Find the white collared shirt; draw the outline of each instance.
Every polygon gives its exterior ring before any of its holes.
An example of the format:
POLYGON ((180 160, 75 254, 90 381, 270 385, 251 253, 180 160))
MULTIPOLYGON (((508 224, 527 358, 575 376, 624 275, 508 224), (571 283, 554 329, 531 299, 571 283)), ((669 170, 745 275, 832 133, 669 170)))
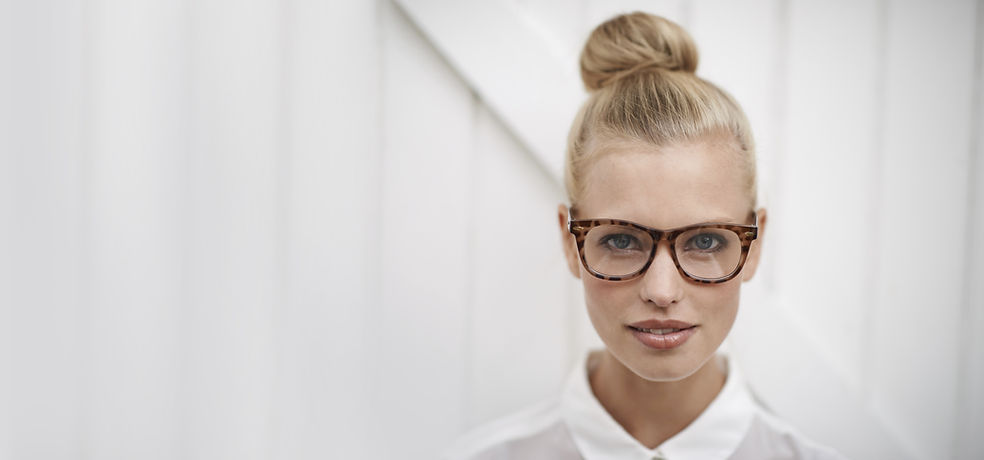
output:
POLYGON ((706 409, 687 427, 654 449, 647 448, 634 438, 617 423, 594 396, 588 380, 589 369, 593 367, 599 354, 590 353, 585 355, 568 380, 560 395, 523 411, 479 427, 460 439, 444 456, 451 460, 536 459, 634 460, 726 460, 801 459, 844 460, 842 456, 833 450, 816 445, 760 407, 751 396, 735 364, 728 361, 728 374, 724 387, 706 409))

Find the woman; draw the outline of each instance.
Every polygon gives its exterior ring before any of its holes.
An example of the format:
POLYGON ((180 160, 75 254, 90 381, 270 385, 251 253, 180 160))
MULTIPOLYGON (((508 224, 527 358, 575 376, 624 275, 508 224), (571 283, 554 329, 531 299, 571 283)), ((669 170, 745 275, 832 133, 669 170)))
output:
POLYGON ((531 458, 708 459, 841 458, 836 452, 811 443, 756 405, 734 366, 716 352, 730 330, 737 314, 741 283, 752 278, 758 265, 768 213, 757 206, 753 136, 741 108, 727 93, 694 75, 698 54, 690 36, 676 24, 655 15, 636 13, 616 17, 595 28, 581 54, 581 74, 590 96, 575 119, 568 142, 565 177, 570 207, 560 204, 557 216, 568 268, 582 282, 589 318, 606 347, 587 356, 558 398, 476 430, 451 451, 450 458, 531 458))

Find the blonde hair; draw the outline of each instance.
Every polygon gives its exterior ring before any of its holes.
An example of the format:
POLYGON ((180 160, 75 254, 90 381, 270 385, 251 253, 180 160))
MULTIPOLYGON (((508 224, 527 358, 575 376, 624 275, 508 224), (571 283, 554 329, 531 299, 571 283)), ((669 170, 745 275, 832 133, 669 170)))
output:
POLYGON ((597 145, 609 141, 626 140, 644 142, 659 147, 675 143, 724 136, 739 156, 753 205, 756 199, 755 154, 752 133, 745 114, 735 100, 725 91, 695 75, 698 59, 697 49, 690 35, 677 24, 659 16, 637 12, 614 17, 596 27, 586 42, 580 58, 581 77, 590 95, 575 119, 569 135, 565 165, 565 184, 570 202, 573 207, 583 192, 583 169, 595 155, 597 145))

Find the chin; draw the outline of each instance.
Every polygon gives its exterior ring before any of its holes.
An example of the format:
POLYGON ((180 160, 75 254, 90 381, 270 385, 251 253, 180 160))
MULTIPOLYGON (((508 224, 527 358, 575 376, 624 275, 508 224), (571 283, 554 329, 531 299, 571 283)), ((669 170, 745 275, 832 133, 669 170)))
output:
POLYGON ((671 365, 653 365, 648 363, 644 363, 636 368, 629 367, 633 372, 641 378, 648 381, 657 382, 671 382, 683 380, 695 373, 701 366, 695 364, 671 365))
POLYGON ((644 380, 655 382, 670 382, 683 380, 691 376, 704 366, 714 354, 696 354, 692 352, 655 352, 633 350, 626 354, 613 354, 622 365, 644 380))

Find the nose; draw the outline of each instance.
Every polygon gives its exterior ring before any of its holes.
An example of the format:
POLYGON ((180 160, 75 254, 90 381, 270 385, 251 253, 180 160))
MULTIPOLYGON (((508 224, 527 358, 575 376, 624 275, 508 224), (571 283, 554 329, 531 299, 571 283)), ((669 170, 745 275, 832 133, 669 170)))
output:
POLYGON ((657 247, 657 251, 653 261, 642 278, 640 295, 644 301, 651 302, 660 308, 666 308, 680 301, 683 295, 684 280, 678 270, 672 258, 668 242, 662 240, 657 247))

